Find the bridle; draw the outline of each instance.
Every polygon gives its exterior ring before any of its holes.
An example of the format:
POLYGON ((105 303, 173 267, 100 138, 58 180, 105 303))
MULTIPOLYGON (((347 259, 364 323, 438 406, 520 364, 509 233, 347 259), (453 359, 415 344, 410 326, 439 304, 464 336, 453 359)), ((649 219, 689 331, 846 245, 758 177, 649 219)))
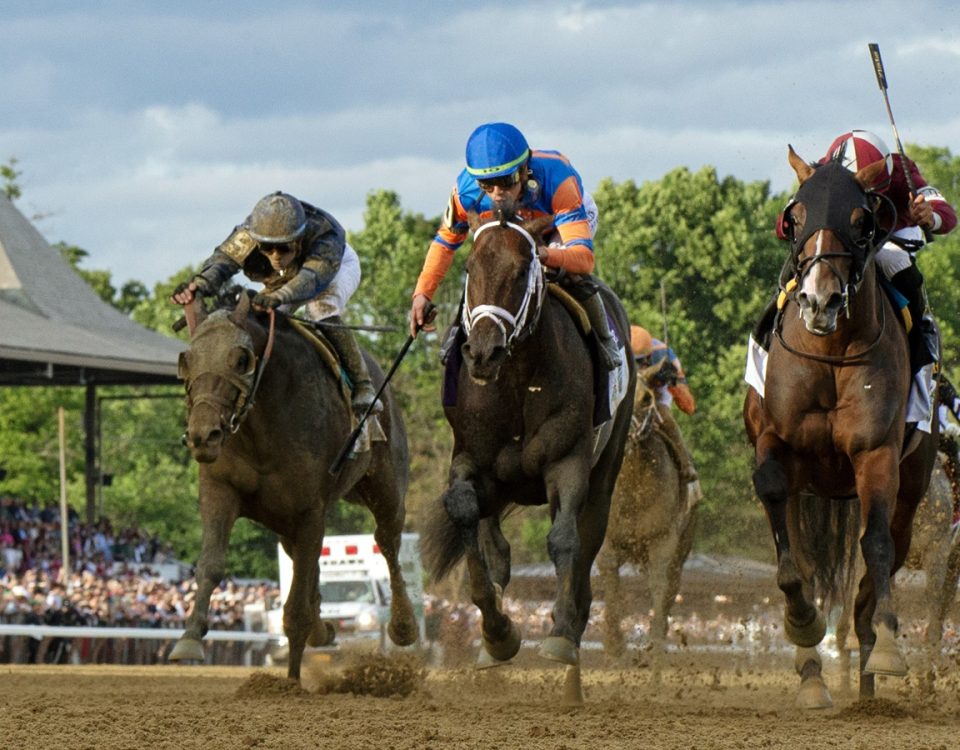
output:
POLYGON ((533 236, 521 225, 515 222, 494 220, 483 224, 474 231, 474 241, 484 232, 491 227, 507 227, 521 234, 528 242, 531 256, 524 295, 515 314, 500 306, 491 304, 471 305, 469 297, 469 273, 465 282, 461 320, 465 334, 469 336, 471 330, 480 320, 489 319, 498 327, 504 339, 504 346, 508 350, 531 333, 539 316, 546 290, 543 269, 537 250, 537 244, 533 236), (512 328, 508 335, 505 324, 509 324, 512 328))
MULTIPOLYGON (((869 222, 869 228, 862 237, 855 239, 846 232, 837 231, 834 227, 824 225, 810 228, 798 237, 792 237, 792 252, 796 272, 784 291, 785 296, 798 305, 797 290, 802 288, 804 279, 819 264, 823 264, 837 280, 842 290, 841 296, 844 313, 850 319, 850 302, 862 286, 867 265, 872 262, 877 251, 889 238, 891 231, 885 232, 878 240, 876 212, 865 202, 861 207, 869 222), (816 233, 828 229, 840 240, 844 249, 840 251, 825 252, 802 258, 798 257, 808 239, 816 233), (853 269, 846 279, 834 263, 835 259, 851 259, 853 269)), ((861 351, 845 355, 826 355, 800 350, 787 343, 782 333, 784 305, 778 306, 774 326, 774 333, 781 346, 787 351, 802 358, 835 365, 847 365, 865 362, 865 356, 878 346, 884 335, 886 322, 886 309, 884 304, 880 304, 879 330, 875 338, 861 351)), ((883 194, 871 193, 886 201, 896 217, 896 212, 891 200, 883 194)), ((784 212, 785 216, 799 200, 799 196, 789 203, 784 212)), ((896 224, 895 217, 892 226, 896 224)))
MULTIPOLYGON (((242 422, 255 402, 255 398, 265 367, 271 356, 275 335, 275 310, 268 310, 269 322, 268 336, 263 355, 258 357, 253 348, 252 336, 228 317, 223 321, 241 329, 234 333, 235 345, 243 350, 249 355, 251 364, 243 373, 235 373, 227 367, 206 370, 188 378, 184 377, 189 409, 201 404, 211 406, 220 416, 220 424, 232 434, 237 432, 242 422), (194 398, 191 387, 205 375, 225 381, 234 387, 236 395, 232 401, 216 394, 212 388, 206 393, 194 398)), ((193 338, 194 342, 203 336, 210 335, 216 327, 198 328, 193 338)))

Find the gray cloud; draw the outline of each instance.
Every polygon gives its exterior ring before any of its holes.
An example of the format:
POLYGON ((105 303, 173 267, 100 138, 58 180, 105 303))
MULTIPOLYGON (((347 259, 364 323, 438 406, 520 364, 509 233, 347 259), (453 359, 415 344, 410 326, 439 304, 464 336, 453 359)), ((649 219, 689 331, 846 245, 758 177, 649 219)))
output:
POLYGON ((103 2, 78 12, 75 3, 42 1, 1 10, 6 43, 0 48, 0 159, 15 155, 23 172, 21 210, 50 214, 38 224, 50 241, 66 240, 90 251, 90 268, 109 268, 118 282, 133 278, 152 284, 205 257, 262 194, 281 187, 329 209, 351 229, 360 229, 366 194, 379 187, 396 190, 406 209, 437 216, 462 161, 464 140, 477 123, 495 119, 516 122, 534 146, 562 149, 579 169, 589 190, 602 178, 654 180, 676 166, 714 165, 722 175, 769 181, 775 190, 788 190, 794 178, 784 158, 788 141, 806 158, 816 158, 835 134, 850 127, 867 127, 892 140, 865 46, 871 40, 882 44, 895 114, 904 140, 960 149, 960 118, 952 101, 960 68, 960 21, 949 1, 918 1, 908 15, 894 2, 763 2, 603 3, 493 2, 472 10, 442 2, 365 3, 329 2, 316 9, 298 3, 231 2, 229 13, 212 4, 103 2))

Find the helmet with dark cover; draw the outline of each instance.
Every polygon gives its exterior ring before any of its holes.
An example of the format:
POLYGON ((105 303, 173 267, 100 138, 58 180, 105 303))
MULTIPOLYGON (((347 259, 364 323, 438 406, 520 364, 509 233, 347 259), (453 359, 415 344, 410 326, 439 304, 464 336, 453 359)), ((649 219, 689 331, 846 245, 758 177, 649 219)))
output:
POLYGON ((251 237, 259 243, 276 245, 292 243, 301 237, 306 227, 306 215, 302 204, 291 195, 278 191, 259 199, 245 225, 251 237))
POLYGON ((515 126, 505 123, 487 123, 476 128, 468 140, 466 148, 466 160, 468 173, 478 180, 491 179, 516 173, 529 157, 530 152, 526 139, 515 126))

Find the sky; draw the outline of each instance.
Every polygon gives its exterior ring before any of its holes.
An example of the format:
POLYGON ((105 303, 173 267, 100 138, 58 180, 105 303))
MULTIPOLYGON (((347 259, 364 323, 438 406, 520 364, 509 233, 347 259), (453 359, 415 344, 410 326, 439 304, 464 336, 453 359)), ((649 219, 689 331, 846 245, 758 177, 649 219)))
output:
POLYGON ((463 161, 466 138, 482 122, 507 121, 521 128, 533 148, 557 149, 568 156, 590 191, 602 180, 649 182, 678 167, 714 166, 721 177, 766 181, 774 192, 792 189, 794 176, 785 158, 789 143, 808 161, 820 157, 834 136, 852 128, 872 129, 893 147, 892 130, 868 54, 868 42, 880 44, 896 124, 905 143, 943 146, 960 155, 960 16, 953 0, 737 1, 644 2, 580 1, 452 3, 447 0, 375 0, 180 2, 14 0, 0 4, 0 164, 15 158, 23 194, 16 204, 50 242, 66 241, 89 252, 84 268, 110 271, 116 286, 133 279, 152 286, 205 259, 262 196, 281 189, 331 212, 350 230, 361 231, 367 194, 378 189, 394 190, 406 211, 439 217, 463 161))

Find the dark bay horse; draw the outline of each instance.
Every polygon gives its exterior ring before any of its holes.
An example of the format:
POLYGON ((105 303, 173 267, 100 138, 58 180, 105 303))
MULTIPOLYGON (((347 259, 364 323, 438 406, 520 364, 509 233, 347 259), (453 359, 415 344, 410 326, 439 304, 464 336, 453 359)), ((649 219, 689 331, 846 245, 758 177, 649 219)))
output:
POLYGON ((802 682, 797 704, 811 708, 831 705, 816 649, 827 626, 814 594, 838 602, 846 560, 843 498, 857 499, 860 511, 860 547, 866 568, 856 599, 855 628, 860 646, 860 698, 874 696, 874 674, 905 675, 907 666, 895 640, 898 624, 891 597, 891 579, 908 554, 914 513, 927 488, 937 450, 936 422, 932 434, 917 432, 904 456, 905 410, 911 381, 906 333, 878 280, 874 254, 877 247, 873 197, 867 189, 883 166, 881 161, 852 174, 835 161, 813 168, 789 149, 789 160, 801 185, 786 217, 793 227, 792 251, 796 277, 787 287, 786 304, 778 315, 767 365, 764 398, 749 388, 744 407, 745 427, 755 449, 754 485, 770 521, 777 553, 777 582, 785 597, 785 633, 800 648, 796 666, 802 682))
POLYGON ((638 371, 632 423, 622 465, 613 494, 606 537, 597 561, 604 593, 604 650, 613 657, 622 656, 625 647, 621 624, 625 609, 619 571, 626 562, 633 564, 648 590, 653 614, 649 636, 654 677, 659 678, 667 633, 669 615, 680 588, 683 565, 689 554, 693 542, 695 510, 701 498, 699 484, 688 485, 681 478, 679 458, 673 451, 686 449, 684 445, 676 446, 659 430, 660 417, 652 380, 668 359, 638 371))
MULTIPOLYGON (((551 294, 547 294, 536 239, 552 225, 552 216, 525 223, 504 215, 486 223, 471 215, 474 244, 466 262, 467 274, 461 320, 466 334, 457 386, 457 403, 444 411, 455 437, 447 490, 431 509, 421 537, 425 566, 434 579, 441 579, 465 555, 472 601, 481 609, 483 650, 495 663, 511 659, 522 645, 518 629, 501 607, 501 596, 510 578, 510 547, 499 526, 504 513, 515 506, 549 504, 552 522, 546 547, 557 571, 558 587, 553 613, 553 629, 541 646, 541 655, 567 665, 567 702, 580 703, 579 648, 592 600, 590 570, 604 538, 612 490, 620 467, 632 412, 635 375, 629 344, 625 344, 625 370, 620 371, 623 397, 602 429, 594 430, 594 369, 589 350, 569 311, 551 294)), ((605 305, 619 328, 621 341, 629 336, 626 315, 616 296, 601 284, 605 305)))
MULTIPOLYGON (((320 620, 319 559, 329 504, 342 497, 369 507, 376 520, 375 539, 389 565, 392 597, 389 635, 398 646, 414 643, 418 629, 398 561, 408 475, 408 451, 404 424, 393 397, 385 390, 380 421, 387 440, 371 442, 371 450, 358 453, 335 477, 329 470, 351 430, 351 411, 337 375, 322 359, 318 350, 281 315, 276 322, 275 342, 263 315, 251 314, 249 297, 244 292, 234 310, 220 309, 206 315, 201 305, 194 306, 198 317, 188 350, 180 356, 180 377, 185 381, 189 414, 185 441, 199 464, 200 514, 203 528, 202 548, 196 568, 197 596, 184 633, 169 657, 173 660, 202 660, 210 596, 225 574, 225 555, 231 529, 239 516, 248 518, 277 533, 293 564, 292 582, 283 615, 283 627, 289 642, 288 677, 299 680, 303 647, 327 645, 334 639, 333 626, 320 620)), ((384 376, 370 356, 366 359, 376 386, 384 376)))

